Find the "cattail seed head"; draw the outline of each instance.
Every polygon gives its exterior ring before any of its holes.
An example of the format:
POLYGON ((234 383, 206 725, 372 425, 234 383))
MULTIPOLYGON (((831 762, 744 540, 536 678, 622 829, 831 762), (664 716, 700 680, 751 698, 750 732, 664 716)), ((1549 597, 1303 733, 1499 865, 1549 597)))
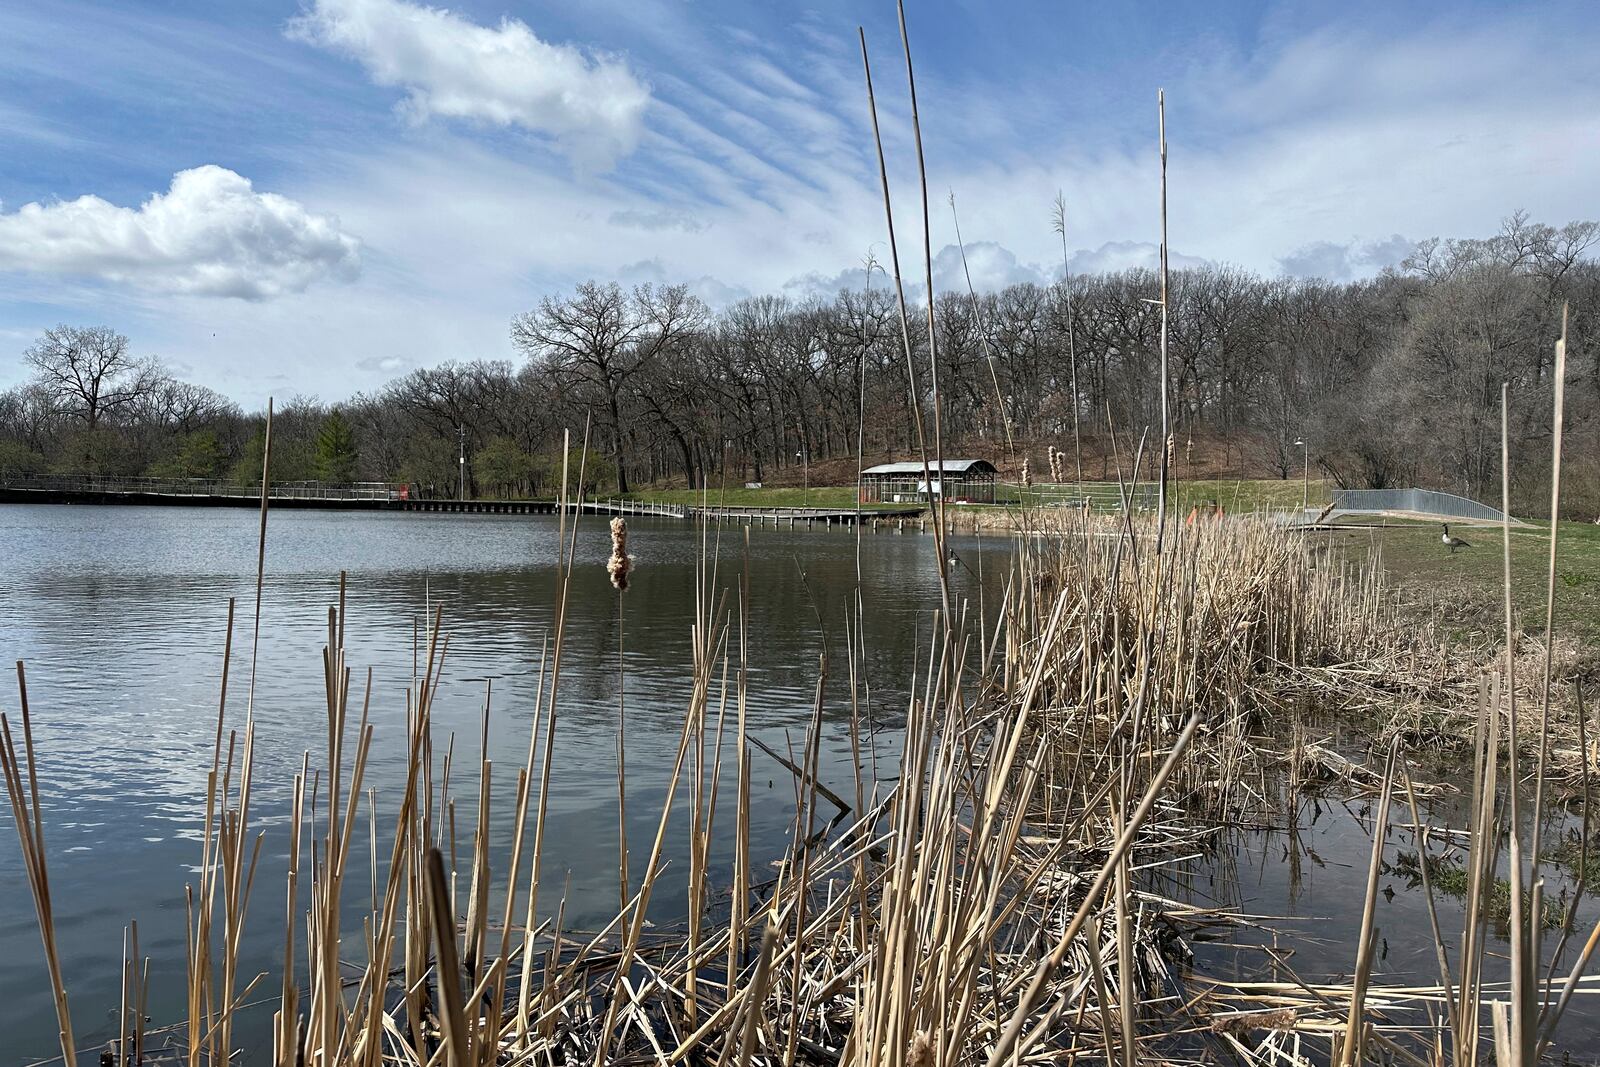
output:
POLYGON ((617 517, 610 520, 610 530, 612 541, 612 552, 607 564, 607 570, 612 584, 619 592, 626 591, 628 584, 628 577, 631 570, 632 561, 627 552, 627 528, 625 518, 617 517))
POLYGON ((931 1035, 929 1031, 919 1030, 914 1033, 906 1061, 909 1067, 932 1067, 934 1059, 931 1035))

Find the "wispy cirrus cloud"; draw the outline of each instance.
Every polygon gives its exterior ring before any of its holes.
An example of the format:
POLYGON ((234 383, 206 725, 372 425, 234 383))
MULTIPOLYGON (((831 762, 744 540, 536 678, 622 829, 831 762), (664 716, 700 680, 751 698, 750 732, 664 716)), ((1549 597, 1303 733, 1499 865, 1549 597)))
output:
POLYGON ((605 169, 637 147, 650 91, 621 58, 543 40, 523 21, 505 16, 497 27, 485 27, 450 11, 401 0, 315 0, 307 12, 289 23, 290 36, 356 59, 378 85, 406 90, 405 110, 418 121, 434 117, 474 120, 500 126, 516 126, 547 136, 579 165, 605 169))
POLYGON ((675 230, 687 233, 699 233, 708 228, 708 223, 689 213, 664 209, 659 210, 618 209, 610 213, 607 221, 614 226, 647 231, 675 230))
POLYGON ((360 241, 340 228, 337 219, 312 213, 297 202, 278 194, 257 192, 248 179, 224 167, 209 165, 177 172, 166 193, 154 193, 137 208, 119 206, 93 195, 46 203, 33 202, 0 216, 0 271, 74 276, 118 283, 149 291, 258 301, 301 291, 322 278, 352 279, 360 269, 360 241))

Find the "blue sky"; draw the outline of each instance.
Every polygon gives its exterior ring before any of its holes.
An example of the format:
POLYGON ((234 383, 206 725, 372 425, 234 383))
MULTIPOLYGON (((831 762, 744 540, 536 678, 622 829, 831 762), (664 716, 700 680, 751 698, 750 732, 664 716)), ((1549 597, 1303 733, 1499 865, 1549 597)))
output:
MULTIPOLYGON (((761 4, 680 0, 595 0, 564 4, 469 0, 446 9, 400 0, 95 3, 0 1, 0 386, 21 377, 20 351, 55 321, 112 324, 185 375, 256 405, 268 395, 342 397, 415 367, 452 358, 509 357, 509 317, 579 280, 686 281, 713 304, 772 290, 802 297, 858 281, 861 256, 885 237, 855 32, 863 24, 872 53, 908 274, 921 253, 903 65, 893 3, 761 4)), ((1382 269, 1422 236, 1486 234, 1517 207, 1548 223, 1600 215, 1593 196, 1600 170, 1600 32, 1587 4, 973 3, 911 4, 909 13, 932 195, 936 285, 958 284, 947 194, 954 192, 978 285, 1056 278, 1061 262, 1049 205, 1064 190, 1075 271, 1149 263, 1158 237, 1154 94, 1166 87, 1174 261, 1212 261, 1271 273, 1355 277, 1382 269)))

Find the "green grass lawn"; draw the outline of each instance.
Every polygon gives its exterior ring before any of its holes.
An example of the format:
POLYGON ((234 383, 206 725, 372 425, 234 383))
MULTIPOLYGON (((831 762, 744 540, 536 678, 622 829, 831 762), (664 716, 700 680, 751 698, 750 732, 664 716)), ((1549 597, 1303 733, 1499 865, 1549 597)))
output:
MULTIPOLYGON (((1417 606, 1438 605, 1447 623, 1465 635, 1497 640, 1503 633, 1503 537, 1500 527, 1452 525, 1452 532, 1472 545, 1453 554, 1440 542, 1440 525, 1418 522, 1373 529, 1352 529, 1328 535, 1331 543, 1358 557, 1378 547, 1386 571, 1408 601, 1417 606)), ((1564 521, 1559 525, 1555 625, 1557 631, 1600 647, 1600 525, 1564 521)), ((1523 632, 1541 633, 1544 625, 1550 524, 1546 521, 1511 528, 1512 609, 1523 632)))
POLYGON ((1220 503, 1227 513, 1233 514, 1261 509, 1299 509, 1307 496, 1311 507, 1318 509, 1330 501, 1331 483, 1321 479, 1312 480, 1305 486, 1299 478, 1289 479, 1218 479, 1177 482, 1175 495, 1180 509, 1186 509, 1197 503, 1208 501, 1220 503))
MULTIPOLYGON (((1307 495, 1312 507, 1319 507, 1330 500, 1330 483, 1316 479, 1305 486, 1300 479, 1208 479, 1190 481, 1177 480, 1171 485, 1172 508, 1184 511, 1203 502, 1220 503, 1229 514, 1246 513, 1261 509, 1298 509, 1307 495)), ((1031 504, 1045 504, 1075 495, 1077 491, 1073 485, 1037 485, 1024 489, 1009 483, 996 488, 1001 505, 1015 505, 1025 501, 1031 504)), ((1116 482, 1085 482, 1083 488, 1099 504, 1119 500, 1119 488, 1116 482)), ((1153 484, 1142 481, 1137 488, 1141 496, 1153 501, 1153 484)))

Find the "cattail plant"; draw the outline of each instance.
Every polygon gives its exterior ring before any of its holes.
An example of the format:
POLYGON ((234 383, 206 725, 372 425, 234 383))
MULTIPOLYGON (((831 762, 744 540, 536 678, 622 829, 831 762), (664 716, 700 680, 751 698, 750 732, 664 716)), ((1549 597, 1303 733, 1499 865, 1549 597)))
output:
POLYGON ((611 554, 606 566, 612 586, 620 592, 626 591, 632 566, 632 560, 627 551, 627 526, 624 518, 617 517, 610 520, 610 532, 612 544, 611 554))

